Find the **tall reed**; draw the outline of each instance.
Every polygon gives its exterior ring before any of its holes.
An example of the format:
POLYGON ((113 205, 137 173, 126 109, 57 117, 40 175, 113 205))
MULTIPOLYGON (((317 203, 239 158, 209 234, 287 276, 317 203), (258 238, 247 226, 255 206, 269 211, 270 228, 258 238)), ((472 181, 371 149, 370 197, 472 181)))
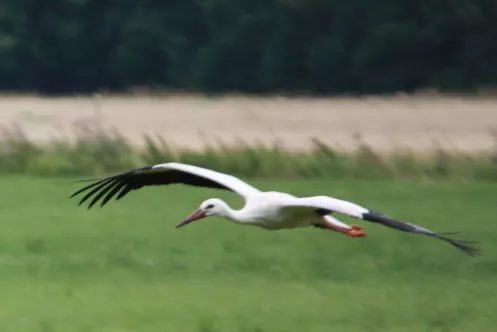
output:
POLYGON ((174 149, 160 137, 144 136, 144 147, 138 148, 133 146, 118 131, 108 132, 96 127, 85 125, 76 128, 76 140, 56 139, 47 144, 38 144, 28 139, 20 127, 4 128, 0 142, 0 172, 37 175, 88 176, 103 175, 146 165, 174 161, 188 163, 246 177, 307 178, 324 177, 338 179, 402 179, 471 180, 497 181, 497 148, 490 152, 477 154, 457 153, 440 149, 430 153, 421 154, 406 150, 388 154, 380 154, 363 142, 355 152, 344 152, 336 150, 317 139, 313 139, 313 149, 308 152, 295 152, 276 145, 272 146, 249 145, 242 142, 236 145, 226 145, 221 142, 202 151, 184 150, 174 149))

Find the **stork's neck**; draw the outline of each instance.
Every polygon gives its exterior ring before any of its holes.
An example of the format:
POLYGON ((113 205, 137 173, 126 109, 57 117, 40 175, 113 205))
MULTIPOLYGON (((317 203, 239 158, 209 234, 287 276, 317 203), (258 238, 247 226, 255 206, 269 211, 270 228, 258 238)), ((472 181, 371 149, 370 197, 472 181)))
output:
POLYGON ((225 204, 224 210, 222 215, 219 216, 223 218, 224 218, 236 223, 243 224, 250 223, 250 220, 248 220, 243 210, 236 210, 232 209, 229 205, 225 204))

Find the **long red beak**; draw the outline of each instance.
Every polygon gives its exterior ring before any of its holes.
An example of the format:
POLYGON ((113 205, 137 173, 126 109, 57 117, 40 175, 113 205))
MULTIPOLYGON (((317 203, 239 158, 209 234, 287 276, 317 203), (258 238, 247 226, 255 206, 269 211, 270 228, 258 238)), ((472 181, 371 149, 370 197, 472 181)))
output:
POLYGON ((188 224, 192 222, 206 217, 205 212, 199 209, 195 211, 186 217, 185 218, 184 220, 177 225, 176 224, 176 228, 178 228, 188 224))

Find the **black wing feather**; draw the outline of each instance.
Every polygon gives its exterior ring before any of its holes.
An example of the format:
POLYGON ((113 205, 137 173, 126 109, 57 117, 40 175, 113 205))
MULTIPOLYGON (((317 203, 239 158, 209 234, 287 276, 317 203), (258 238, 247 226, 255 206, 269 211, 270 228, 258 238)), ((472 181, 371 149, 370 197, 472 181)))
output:
POLYGON ((110 192, 111 190, 112 189, 120 184, 119 182, 115 181, 111 181, 110 184, 106 185, 98 194, 94 196, 88 207, 88 209, 89 209, 98 202, 99 199, 103 197, 106 193, 110 192))
POLYGON ((443 235, 454 234, 454 232, 446 233, 436 233, 424 228, 410 223, 399 221, 375 212, 369 211, 371 212, 363 214, 363 219, 372 222, 379 223, 385 226, 407 232, 415 233, 430 236, 449 242, 457 248, 474 257, 481 254, 481 250, 478 249, 470 245, 472 242, 465 241, 452 239, 443 235))
POLYGON ((92 183, 92 184, 82 188, 77 191, 70 196, 70 198, 71 198, 83 192, 100 184, 104 182, 109 181, 109 179, 101 179, 99 180, 94 180, 97 182, 92 183))
POLYGON ((125 185, 122 190, 118 195, 116 198, 116 200, 119 200, 129 193, 129 192, 134 189, 130 186, 126 184, 125 185))
POLYGON ((105 206, 108 201, 118 192, 124 187, 126 186, 126 184, 121 182, 118 182, 116 186, 108 193, 101 203, 100 207, 101 207, 105 206))
MULTIPOLYGON (((94 188, 89 192, 80 200, 79 205, 80 205, 86 201, 88 199, 94 194, 103 188, 108 185, 109 182, 112 182, 110 180, 106 181, 100 181, 96 187, 92 186, 88 186, 88 189, 94 188)), ((81 192, 83 192, 82 190, 81 192)))
POLYGON ((80 189, 71 195, 71 198, 76 196, 91 189, 80 201, 79 206, 91 197, 94 196, 88 207, 89 209, 96 204, 101 198, 105 196, 100 205, 103 206, 117 194, 117 201, 133 190, 139 189, 145 186, 158 185, 166 185, 178 183, 195 186, 227 190, 231 189, 219 183, 204 177, 194 174, 172 169, 160 169, 162 168, 153 169, 152 166, 145 167, 111 176, 104 179, 100 179, 80 189))

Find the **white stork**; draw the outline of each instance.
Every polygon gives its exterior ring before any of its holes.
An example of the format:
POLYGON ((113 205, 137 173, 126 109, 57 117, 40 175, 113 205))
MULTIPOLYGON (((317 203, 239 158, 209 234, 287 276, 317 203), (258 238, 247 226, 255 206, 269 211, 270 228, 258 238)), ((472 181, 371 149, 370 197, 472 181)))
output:
POLYGON ((319 196, 299 198, 286 193, 274 192, 263 192, 233 176, 196 166, 172 162, 140 168, 98 180, 81 180, 95 182, 75 192, 71 198, 90 189, 80 201, 79 206, 94 195, 87 209, 89 209, 102 198, 101 207, 105 205, 111 198, 117 195, 116 201, 120 199, 131 191, 136 190, 144 186, 157 185, 182 184, 228 190, 232 191, 245 198, 245 206, 240 210, 235 210, 229 207, 223 200, 216 198, 209 199, 200 204, 199 208, 184 219, 175 227, 181 227, 197 220, 210 216, 215 216, 227 219, 238 224, 256 226, 269 230, 273 230, 312 226, 341 232, 353 237, 360 237, 367 236, 361 227, 354 225, 350 226, 335 219, 331 214, 336 212, 355 218, 381 224, 398 230, 426 235, 447 241, 456 247, 472 256, 478 255, 481 251, 471 246, 470 242, 456 240, 443 236, 451 233, 435 233, 422 227, 409 223, 396 220, 351 202, 325 196, 319 196))

